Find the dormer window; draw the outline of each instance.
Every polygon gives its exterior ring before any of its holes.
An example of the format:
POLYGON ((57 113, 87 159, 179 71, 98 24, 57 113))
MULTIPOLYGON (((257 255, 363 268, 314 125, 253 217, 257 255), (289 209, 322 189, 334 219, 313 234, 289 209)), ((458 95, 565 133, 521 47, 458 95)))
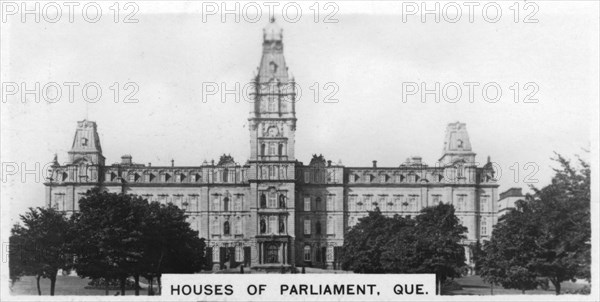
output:
POLYGON ((85 138, 81 138, 81 145, 83 146, 87 146, 88 144, 88 139, 84 137, 85 138))
POLYGON ((277 72, 277 68, 278 68, 277 64, 272 61, 269 64, 269 69, 272 74, 276 73, 277 72))

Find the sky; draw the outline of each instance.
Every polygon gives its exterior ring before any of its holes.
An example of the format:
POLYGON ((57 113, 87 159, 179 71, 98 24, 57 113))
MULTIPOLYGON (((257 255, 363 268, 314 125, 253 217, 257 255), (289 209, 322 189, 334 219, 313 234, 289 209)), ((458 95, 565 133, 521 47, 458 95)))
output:
MULTIPOLYGON (((404 15, 400 4, 337 2, 336 23, 322 22, 335 9, 321 5, 316 23, 312 2, 300 2, 304 13, 298 22, 289 22, 275 9, 276 22, 282 27, 286 62, 303 93, 297 104, 296 158, 307 164, 315 153, 348 166, 370 166, 373 159, 381 166, 396 167, 415 154, 433 166, 442 154, 446 124, 457 121, 466 122, 472 146, 482 164, 489 157, 501 169, 499 192, 515 187, 542 186, 550 182, 555 151, 569 158, 592 156, 586 150, 596 151, 598 101, 598 2, 537 2, 536 23, 522 22, 535 9, 520 7, 519 22, 515 22, 511 2, 501 2, 502 16, 497 23, 487 22, 477 7, 471 24, 464 6, 461 20, 452 24, 442 17, 437 24, 430 15, 423 23, 418 15, 404 15), (456 94, 447 83, 457 83, 462 93, 460 100, 435 102, 431 95, 422 103, 419 94, 403 97, 403 88, 411 83, 425 83, 427 89, 448 86, 448 100, 456 94), (487 102, 482 96, 482 86, 494 82, 503 92, 498 102, 487 102), (465 81, 478 83, 471 103, 465 81), (529 93, 536 102, 522 102, 529 93), (515 102, 514 91, 519 91, 519 102, 515 102)), ((35 169, 35 163, 47 164, 57 153, 59 162, 66 163, 77 121, 85 119, 96 121, 107 165, 120 161, 121 154, 132 154, 134 162, 157 165, 197 165, 227 153, 243 164, 250 155, 247 121, 251 103, 230 96, 222 103, 220 95, 203 96, 203 89, 214 84, 230 89, 249 82, 261 60, 262 28, 269 22, 265 11, 258 22, 235 21, 233 16, 208 15, 199 3, 137 2, 136 24, 122 21, 134 9, 122 7, 116 24, 108 3, 104 3, 102 19, 95 23, 86 22, 76 7, 73 24, 63 15, 57 23, 21 21, 19 16, 9 16, 1 25, 1 75, 3 83, 25 83, 27 89, 53 82, 61 84, 62 97, 56 102, 21 100, 20 95, 4 95, 1 110, 1 154, 4 172, 15 163, 20 169, 16 175, 2 175, 2 215, 5 225, 14 223, 28 207, 45 205, 43 180, 22 173, 22 168, 35 169), (102 98, 93 104, 81 98, 82 86, 95 81, 102 89, 102 98), (66 82, 76 82, 74 102, 68 102, 66 82), (135 89, 136 103, 123 103, 124 97, 135 89), (119 102, 114 102, 114 91, 119 91, 119 102)), ((493 86, 487 95, 495 97, 493 86)))

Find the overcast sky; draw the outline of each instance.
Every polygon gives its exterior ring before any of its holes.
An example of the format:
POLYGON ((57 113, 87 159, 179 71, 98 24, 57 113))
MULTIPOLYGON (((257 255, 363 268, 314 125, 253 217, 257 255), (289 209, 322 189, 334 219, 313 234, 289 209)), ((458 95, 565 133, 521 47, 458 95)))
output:
MULTIPOLYGON (((598 102, 598 2, 561 3, 539 1, 538 23, 515 23, 508 3, 503 4, 503 15, 499 23, 486 22, 477 8, 474 23, 468 22, 466 10, 458 23, 420 21, 418 15, 403 22, 399 4, 365 5, 339 3, 338 23, 315 23, 308 3, 303 3, 304 14, 298 23, 286 22, 276 10, 277 22, 284 28, 284 51, 289 69, 302 89, 303 95, 297 105, 296 158, 306 164, 315 153, 348 166, 368 166, 376 159, 380 166, 397 166, 410 156, 419 155, 432 166, 441 155, 446 124, 457 121, 465 122, 478 160, 483 163, 488 156, 502 168, 500 192, 515 186, 527 188, 522 179, 533 171, 540 187, 550 181, 553 150, 573 159, 576 154, 588 155, 582 149, 592 149, 591 123, 596 121, 598 102), (463 98, 455 103, 433 101, 432 96, 423 104, 417 95, 402 103, 402 82, 435 84, 478 82, 473 103, 468 102, 468 87, 462 86, 463 98), (489 82, 499 83, 503 96, 497 103, 487 103, 481 96, 481 86, 489 82), (534 88, 524 89, 525 83, 532 82, 540 89, 535 95, 536 103, 514 102, 512 84, 520 83, 521 100, 534 88), (334 96, 338 103, 324 103, 327 82, 335 83, 339 89, 334 96), (320 88, 320 102, 315 104, 311 89, 317 82, 320 88), (530 162, 539 166, 539 170, 523 168, 530 162), (520 171, 515 183, 515 169, 520 171)), ((78 14, 73 24, 64 19, 56 23, 19 22, 18 17, 2 24, 2 81, 29 84, 55 82, 99 83, 104 94, 99 102, 90 105, 81 98, 81 86, 75 88, 76 97, 72 104, 67 99, 68 88, 63 86, 61 100, 55 103, 19 102, 19 96, 9 96, 2 106, 2 163, 15 162, 32 170, 35 162, 47 163, 56 152, 61 163, 66 162, 77 121, 87 118, 97 122, 102 146, 108 164, 118 162, 122 154, 132 154, 134 162, 156 165, 169 165, 172 158, 176 165, 196 165, 227 153, 243 164, 249 156, 249 136, 247 121, 250 104, 244 101, 236 103, 231 96, 224 104, 215 95, 202 102, 202 83, 225 83, 231 90, 237 82, 247 84, 261 60, 262 29, 269 21, 265 14, 257 23, 221 21, 219 16, 207 16, 207 22, 202 22, 200 4, 140 2, 135 24, 114 23, 106 6, 103 18, 97 23, 86 23, 78 14), (114 103, 110 86, 115 82, 121 83, 121 99, 128 93, 122 87, 127 82, 137 82, 139 103, 114 103)), ((29 175, 23 184, 18 173, 2 182, 2 210, 4 218, 9 204, 12 220, 29 206, 44 206, 44 186, 29 175)), ((522 20, 528 11, 520 11, 522 20)))

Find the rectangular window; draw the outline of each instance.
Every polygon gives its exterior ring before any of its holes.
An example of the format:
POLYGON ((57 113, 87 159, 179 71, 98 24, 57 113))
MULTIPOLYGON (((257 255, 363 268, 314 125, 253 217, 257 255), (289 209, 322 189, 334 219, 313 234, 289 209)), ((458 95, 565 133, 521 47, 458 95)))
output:
POLYGON ((334 259, 334 247, 332 246, 328 246, 327 249, 327 253, 326 258, 328 262, 332 262, 334 259))
POLYGON ((311 233, 311 223, 310 219, 305 219, 304 222, 304 234, 306 235, 310 235, 311 233))
POLYGON ((304 171, 304 182, 306 183, 310 183, 310 172, 308 171, 304 171))
POLYGON ((212 211, 220 211, 219 197, 218 196, 214 196, 213 199, 212 211))
POLYGON ((242 209, 242 205, 243 195, 236 195, 235 200, 235 211, 241 211, 242 209))
POLYGON ((480 200, 480 211, 483 212, 487 212, 488 210, 488 197, 486 196, 482 196, 480 200))
POLYGON ((330 235, 334 234, 335 224, 335 219, 332 217, 330 215, 327 221, 327 234, 330 235))
POLYGON ((351 211, 355 211, 356 209, 356 196, 349 196, 349 203, 348 201, 349 206, 349 210, 351 211))
POLYGON ((242 234, 242 220, 239 216, 236 220, 235 225, 235 234, 239 235, 242 234))
POLYGON ((365 199, 363 196, 363 200, 361 200, 357 198, 357 211, 363 211, 364 209, 364 199, 365 199))
POLYGON ((277 217, 275 216, 270 216, 269 219, 269 228, 268 233, 273 234, 277 232, 277 217))
POLYGON ((275 192, 271 192, 270 194, 269 192, 268 204, 268 208, 277 208, 276 194, 275 192))
POLYGON ((311 198, 309 197, 304 197, 304 211, 310 211, 311 207, 311 198))
POLYGON ((327 198, 327 210, 330 211, 334 211, 334 209, 335 195, 328 195, 327 198))
POLYGON ((304 252, 304 261, 311 261, 311 250, 310 246, 306 245, 308 246, 305 246, 303 250, 304 252))
POLYGON ((372 204, 371 200, 371 196, 365 196, 364 199, 364 205, 367 210, 372 210, 371 208, 372 204))
POLYGON ((235 261, 238 262, 242 262, 243 260, 243 247, 239 245, 235 246, 235 261))
POLYGON ((465 206, 465 200, 466 196, 464 195, 459 195, 457 200, 457 204, 456 209, 458 211, 464 211, 466 209, 465 206))
POLYGON ((212 235, 216 235, 220 234, 220 223, 218 217, 215 216, 212 221, 211 228, 211 233, 212 235))

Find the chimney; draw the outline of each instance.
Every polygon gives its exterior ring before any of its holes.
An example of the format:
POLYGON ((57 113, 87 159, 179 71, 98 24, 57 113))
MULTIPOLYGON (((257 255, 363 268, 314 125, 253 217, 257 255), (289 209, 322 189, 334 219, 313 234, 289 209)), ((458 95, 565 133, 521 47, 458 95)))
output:
POLYGON ((332 161, 330 160, 327 161, 328 167, 331 167, 332 161))
POLYGON ((128 154, 124 155, 121 158, 122 161, 121 162, 122 165, 131 165, 132 163, 132 156, 128 154))
POLYGON ((373 160, 372 162, 373 164, 373 168, 376 168, 377 166, 377 160, 373 160))

